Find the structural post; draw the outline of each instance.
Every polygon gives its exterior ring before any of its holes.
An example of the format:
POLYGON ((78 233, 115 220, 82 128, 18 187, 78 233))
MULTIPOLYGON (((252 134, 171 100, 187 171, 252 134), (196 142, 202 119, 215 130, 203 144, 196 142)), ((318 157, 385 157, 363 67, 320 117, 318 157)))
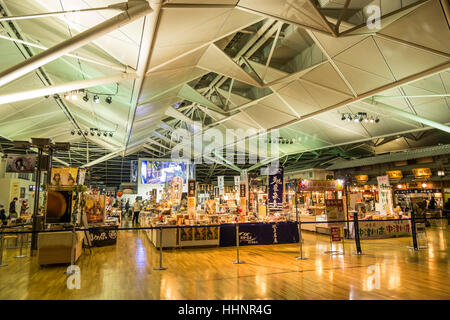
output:
POLYGON ((416 228, 416 219, 414 210, 411 210, 411 225, 412 233, 413 247, 409 247, 415 251, 417 251, 419 250, 418 246, 416 228))
POLYGON ((41 174, 41 162, 42 158, 43 150, 40 146, 38 149, 38 161, 36 173, 35 191, 34 202, 33 214, 32 221, 32 234, 30 254, 33 256, 33 251, 38 249, 37 248, 37 232, 36 234, 37 226, 37 218, 39 211, 39 198, 40 194, 41 174))

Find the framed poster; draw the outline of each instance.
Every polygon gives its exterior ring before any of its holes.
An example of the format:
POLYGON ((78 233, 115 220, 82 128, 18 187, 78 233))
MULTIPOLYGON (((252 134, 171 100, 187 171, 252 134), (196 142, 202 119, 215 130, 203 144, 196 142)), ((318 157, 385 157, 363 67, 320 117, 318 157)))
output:
POLYGON ((25 191, 26 191, 25 187, 21 187, 20 190, 20 199, 24 199, 25 197, 25 191))
POLYGON ((78 172, 78 168, 52 168, 51 171, 51 183, 49 183, 53 186, 66 186, 75 185, 78 172))
POLYGON ((37 161, 37 157, 36 155, 16 154, 8 154, 6 162, 6 172, 29 173, 34 173, 37 161))
POLYGON ((93 194, 87 194, 85 200, 85 210, 87 218, 88 223, 99 223, 104 222, 105 218, 105 195, 93 194))

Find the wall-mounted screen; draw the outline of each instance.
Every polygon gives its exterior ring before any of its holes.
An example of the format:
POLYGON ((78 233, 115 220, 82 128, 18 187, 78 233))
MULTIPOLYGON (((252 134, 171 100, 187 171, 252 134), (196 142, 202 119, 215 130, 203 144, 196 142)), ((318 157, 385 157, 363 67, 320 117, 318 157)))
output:
POLYGON ((182 178, 185 185, 187 181, 188 169, 188 165, 183 162, 160 161, 154 160, 140 160, 140 184, 164 184, 170 182, 173 178, 177 176, 182 178))

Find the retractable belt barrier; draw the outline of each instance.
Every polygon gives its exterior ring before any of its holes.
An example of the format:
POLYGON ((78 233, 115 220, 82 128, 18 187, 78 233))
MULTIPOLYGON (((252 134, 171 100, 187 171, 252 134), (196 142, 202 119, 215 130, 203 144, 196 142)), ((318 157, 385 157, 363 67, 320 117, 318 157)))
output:
MULTIPOLYGON (((58 230, 38 230, 34 231, 30 230, 14 231, 4 231, 5 228, 9 229, 17 227, 23 227, 31 224, 23 224, 25 225, 7 226, 0 226, 0 266, 7 266, 2 262, 4 246, 4 235, 11 234, 18 234, 22 236, 25 234, 29 234, 48 233, 66 231, 86 231, 103 230, 107 228, 113 229, 117 231, 126 231, 132 230, 136 231, 145 230, 160 230, 159 241, 159 246, 160 258, 159 267, 153 268, 156 270, 166 270, 167 268, 162 266, 162 234, 164 229, 202 228, 209 227, 221 227, 217 224, 174 226, 159 226, 137 227, 127 227, 105 226, 99 227, 77 228, 58 230)), ((303 250, 302 246, 303 242, 301 229, 301 225, 306 224, 345 223, 354 221, 355 241, 357 252, 354 254, 361 255, 362 253, 359 232, 359 220, 355 214, 355 220, 341 220, 323 221, 293 222, 298 224, 300 248, 300 256, 295 258, 299 260, 306 260, 307 258, 303 256, 303 250)), ((411 218, 397 219, 373 220, 363 220, 378 223, 376 222, 399 221, 411 221, 411 229, 414 250, 420 250, 417 243, 416 226, 416 220, 418 220, 414 212, 411 212, 411 218)), ((236 222, 236 236, 237 260, 233 262, 238 264, 244 262, 239 260, 239 224, 236 222)), ((425 220, 443 220, 448 218, 446 217, 429 217, 425 220)), ((443 212, 449 213, 450 211, 444 209, 443 212)), ((266 224, 273 224, 277 222, 269 222, 266 224)))

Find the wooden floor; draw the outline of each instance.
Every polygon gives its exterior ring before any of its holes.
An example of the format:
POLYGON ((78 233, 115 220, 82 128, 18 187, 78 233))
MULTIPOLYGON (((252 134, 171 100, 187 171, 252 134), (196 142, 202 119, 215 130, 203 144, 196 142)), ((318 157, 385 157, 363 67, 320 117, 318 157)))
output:
POLYGON ((354 241, 346 240, 345 255, 330 256, 324 252, 330 249, 328 237, 305 232, 304 254, 309 260, 301 261, 295 259, 299 250, 298 244, 241 247, 241 259, 246 263, 241 265, 231 264, 236 257, 234 248, 177 249, 164 251, 163 265, 169 269, 157 272, 152 268, 158 265, 159 254, 147 239, 143 231, 121 231, 117 246, 94 248, 92 256, 87 249, 77 263, 81 270, 81 290, 69 290, 66 286, 66 266, 38 267, 36 257, 16 259, 17 250, 7 249, 4 261, 9 265, 0 269, 0 299, 221 299, 450 299, 450 267, 449 230, 447 226, 447 230, 428 229, 428 248, 419 252, 410 251, 407 246, 411 244, 411 238, 404 238, 362 241, 363 256, 351 255, 355 250, 354 241), (375 282, 374 270, 380 270, 379 282, 375 282))

